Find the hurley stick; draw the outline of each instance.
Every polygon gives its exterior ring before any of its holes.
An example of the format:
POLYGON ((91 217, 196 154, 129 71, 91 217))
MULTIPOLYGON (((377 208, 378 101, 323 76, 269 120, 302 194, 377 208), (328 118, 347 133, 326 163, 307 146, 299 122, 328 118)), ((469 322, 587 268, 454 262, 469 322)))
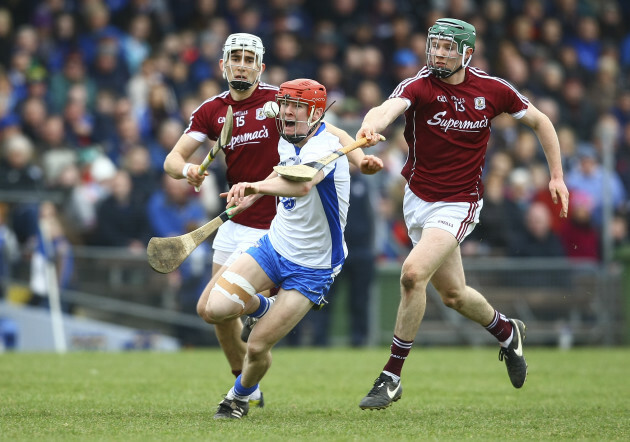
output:
POLYGON ((169 273, 177 269, 182 263, 192 252, 196 248, 211 235, 225 222, 233 216, 230 213, 233 207, 226 210, 216 217, 204 225, 186 234, 174 237, 154 237, 150 239, 147 248, 148 261, 151 267, 156 271, 160 273, 169 273))
MULTIPOLYGON (((233 127, 233 115, 232 106, 230 104, 225 117, 225 122, 222 128, 219 138, 210 151, 202 163, 199 167, 198 174, 203 175, 212 161, 213 161, 218 152, 231 142, 233 127)), ((199 192, 199 187, 195 187, 195 191, 199 192)))
MULTIPOLYGON (((343 147, 339 150, 332 153, 316 161, 310 162, 305 164, 285 166, 274 166, 274 170, 281 176, 289 180, 301 182, 311 181, 315 176, 319 170, 323 169, 329 163, 357 148, 364 147, 367 143, 367 139, 364 137, 348 145, 343 147)), ((381 141, 385 141, 385 137, 381 136, 381 141)))

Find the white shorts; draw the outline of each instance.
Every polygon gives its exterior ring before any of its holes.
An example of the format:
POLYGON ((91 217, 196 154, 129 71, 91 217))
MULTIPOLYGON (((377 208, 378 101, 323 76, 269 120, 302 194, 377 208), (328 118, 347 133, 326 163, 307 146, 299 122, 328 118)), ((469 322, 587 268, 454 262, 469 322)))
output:
POLYGON ((404 219, 408 230, 408 234, 414 246, 419 242, 423 228, 439 228, 452 234, 460 244, 472 231, 479 222, 479 215, 483 205, 483 199, 476 202, 426 202, 415 195, 407 184, 405 191, 403 206, 404 219))
POLYGON ((243 253, 250 247, 254 245, 260 238, 269 231, 266 229, 258 229, 241 225, 229 220, 221 225, 213 241, 213 262, 220 265, 230 265, 243 253))

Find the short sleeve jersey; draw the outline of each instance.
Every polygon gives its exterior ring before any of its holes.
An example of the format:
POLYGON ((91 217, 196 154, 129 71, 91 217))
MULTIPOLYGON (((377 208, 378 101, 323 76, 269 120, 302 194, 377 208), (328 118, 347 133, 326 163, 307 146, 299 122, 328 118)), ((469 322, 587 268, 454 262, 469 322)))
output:
POLYGON ((453 86, 438 79, 424 66, 416 76, 402 81, 390 96, 405 99, 411 103, 405 113, 405 127, 404 136, 409 147, 409 155, 401 172, 411 189, 417 196, 426 201, 472 202, 481 199, 483 195, 482 170, 485 164, 485 156, 491 129, 491 119, 502 113, 507 113, 518 119, 524 115, 530 102, 505 80, 491 76, 476 68, 467 68, 464 82, 453 86))
MULTIPOLYGON (((283 197, 279 198, 277 215, 274 219, 269 232, 269 239, 275 250, 289 261, 305 267, 323 269, 340 269, 347 255, 347 249, 344 238, 344 230, 346 226, 350 192, 350 175, 347 157, 343 156, 323 168, 325 178, 309 191, 307 195, 299 197, 283 197)), ((338 150, 341 146, 338 138, 325 130, 325 123, 316 132, 301 149, 281 138, 278 148, 283 164, 304 164, 321 158, 338 150)))
MULTIPOLYGON (((265 102, 274 100, 279 88, 261 82, 250 97, 241 101, 234 101, 228 91, 208 99, 192 113, 189 125, 184 132, 201 143, 207 139, 217 140, 223 127, 228 105, 232 106, 234 122, 231 143, 224 148, 227 168, 227 180, 230 185, 240 182, 253 182, 265 179, 279 162, 278 146, 279 136, 274 119, 267 118, 262 111, 265 102)), ((245 212, 235 216, 232 221, 253 228, 268 229, 276 212, 276 202, 274 196, 263 196, 245 212)))

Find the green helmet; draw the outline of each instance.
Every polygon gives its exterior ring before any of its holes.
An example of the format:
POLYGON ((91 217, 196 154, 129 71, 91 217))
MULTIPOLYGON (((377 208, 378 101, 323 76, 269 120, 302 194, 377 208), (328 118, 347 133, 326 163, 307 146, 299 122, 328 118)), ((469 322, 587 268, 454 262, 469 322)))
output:
POLYGON ((462 20, 449 18, 443 18, 436 21, 434 25, 429 28, 427 42, 427 65, 430 71, 440 78, 445 78, 453 74, 462 68, 467 66, 471 58, 465 59, 465 53, 467 48, 475 49, 476 31, 474 26, 462 20), (462 58, 462 66, 453 70, 435 66, 434 57, 430 52, 431 47, 436 44, 441 39, 450 41, 457 47, 456 51, 462 58))

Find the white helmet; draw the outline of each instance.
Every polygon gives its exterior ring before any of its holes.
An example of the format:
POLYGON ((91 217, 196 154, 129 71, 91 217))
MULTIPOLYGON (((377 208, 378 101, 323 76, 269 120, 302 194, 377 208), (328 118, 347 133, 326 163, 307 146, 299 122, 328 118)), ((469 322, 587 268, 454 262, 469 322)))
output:
POLYGON ((261 39, 254 35, 246 33, 236 33, 228 36, 223 48, 223 60, 224 66, 223 75, 233 88, 239 90, 247 90, 259 81, 261 76, 263 56, 265 50, 261 39), (242 50, 244 58, 244 51, 252 52, 255 56, 255 69, 258 73, 255 80, 251 82, 243 80, 234 80, 234 75, 230 76, 233 80, 230 81, 227 75, 227 67, 232 51, 242 50))

